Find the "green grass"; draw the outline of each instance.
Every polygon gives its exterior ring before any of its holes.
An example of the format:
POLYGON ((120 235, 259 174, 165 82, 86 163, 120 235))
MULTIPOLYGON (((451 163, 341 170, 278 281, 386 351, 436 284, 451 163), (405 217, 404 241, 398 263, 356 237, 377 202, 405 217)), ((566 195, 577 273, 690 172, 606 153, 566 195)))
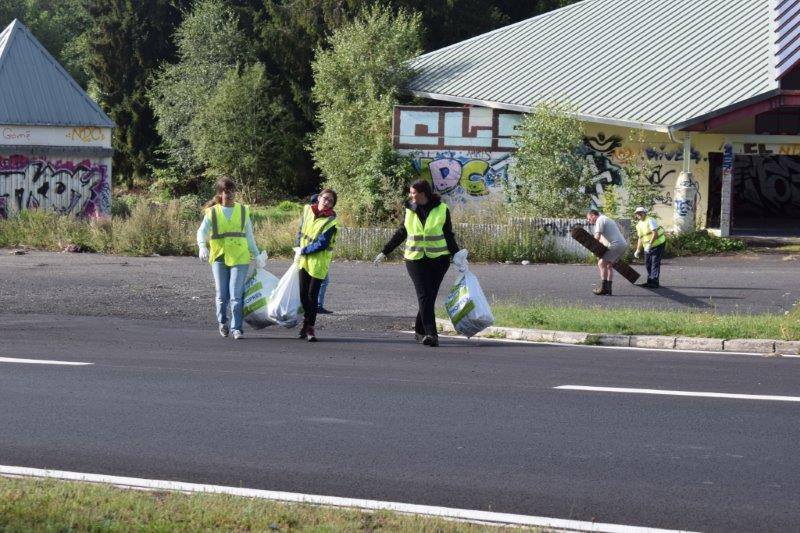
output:
POLYGON ((506 531, 510 529, 468 524, 439 519, 405 515, 384 511, 368 513, 349 509, 339 509, 297 504, 284 504, 264 500, 213 494, 187 494, 167 492, 148 492, 118 489, 113 487, 51 480, 9 479, 0 477, 0 531, 91 531, 100 532, 145 531, 149 532, 196 531, 308 531, 331 532, 347 531, 452 532, 506 531))
POLYGON ((492 307, 497 326, 595 333, 661 335, 718 338, 755 338, 791 340, 800 340, 800 307, 795 306, 793 310, 784 315, 768 314, 720 314, 712 312, 668 311, 634 309, 604 309, 597 307, 569 306, 557 306, 546 304, 536 304, 523 306, 499 304, 492 307))

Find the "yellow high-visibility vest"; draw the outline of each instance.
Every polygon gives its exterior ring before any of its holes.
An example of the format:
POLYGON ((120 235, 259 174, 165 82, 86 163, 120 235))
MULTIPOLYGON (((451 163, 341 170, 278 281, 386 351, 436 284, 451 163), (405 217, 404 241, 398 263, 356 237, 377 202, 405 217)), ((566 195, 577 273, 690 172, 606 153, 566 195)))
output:
MULTIPOLYGON (((314 212, 309 204, 304 207, 301 229, 301 237, 300 244, 301 248, 310 244, 323 234, 333 227, 338 227, 338 221, 336 216, 326 217, 315 217, 314 212)), ((301 256, 299 267, 305 270, 312 277, 319 279, 323 279, 327 276, 333 253, 333 247, 336 235, 335 233, 327 248, 323 250, 301 256)))
POLYGON ((418 260, 424 257, 434 258, 449 254, 446 241, 443 232, 443 227, 446 221, 447 205, 443 202, 428 213, 424 226, 416 213, 410 209, 406 208, 404 224, 407 234, 405 245, 404 258, 408 260, 418 260))
POLYGON ((226 266, 244 265, 250 262, 250 253, 245 233, 246 223, 249 218, 249 208, 236 202, 233 207, 233 212, 230 219, 226 218, 223 213, 221 204, 214 205, 206 210, 206 215, 210 218, 212 229, 210 239, 210 247, 209 262, 212 263, 222 256, 226 266))
POLYGON ((656 221, 651 217, 646 217, 646 218, 636 223, 636 228, 638 236, 641 240, 643 247, 647 249, 661 245, 666 242, 665 229, 659 224, 654 232, 652 229, 651 223, 656 221))

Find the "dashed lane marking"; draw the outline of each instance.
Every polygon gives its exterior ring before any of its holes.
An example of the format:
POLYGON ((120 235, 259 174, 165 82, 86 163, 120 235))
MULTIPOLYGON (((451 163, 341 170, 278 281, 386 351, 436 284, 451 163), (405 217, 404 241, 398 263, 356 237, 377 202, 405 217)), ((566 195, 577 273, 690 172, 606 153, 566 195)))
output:
POLYGON ((60 361, 50 360, 28 359, 0 357, 0 363, 10 363, 27 364, 50 365, 75 366, 83 366, 92 365, 95 363, 83 362, 78 362, 60 361))

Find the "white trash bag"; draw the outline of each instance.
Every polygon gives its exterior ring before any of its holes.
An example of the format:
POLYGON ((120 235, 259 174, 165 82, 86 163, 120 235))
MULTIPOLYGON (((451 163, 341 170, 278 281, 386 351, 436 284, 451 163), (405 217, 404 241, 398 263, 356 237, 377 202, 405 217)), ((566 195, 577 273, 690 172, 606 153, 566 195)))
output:
POLYGON ((494 323, 494 318, 485 296, 476 277, 465 265, 464 270, 457 278, 444 304, 447 313, 456 331, 460 334, 470 338, 494 323))
POLYGON ((298 324, 298 317, 302 310, 300 295, 299 268, 296 262, 293 263, 279 281, 267 305, 267 314, 268 318, 282 327, 291 328, 298 324))
POLYGON ((279 282, 278 278, 266 270, 255 266, 255 262, 251 262, 247 280, 244 285, 244 310, 243 308, 244 319, 250 326, 256 329, 261 329, 276 323, 268 318, 267 307, 273 293, 279 282))

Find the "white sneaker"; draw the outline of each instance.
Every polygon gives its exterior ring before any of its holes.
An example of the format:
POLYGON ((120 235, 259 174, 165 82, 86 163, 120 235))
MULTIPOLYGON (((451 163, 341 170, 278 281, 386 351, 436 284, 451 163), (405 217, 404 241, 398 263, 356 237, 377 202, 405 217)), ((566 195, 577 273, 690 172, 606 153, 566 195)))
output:
POLYGON ((238 330, 232 330, 233 338, 236 340, 242 339, 244 335, 242 331, 238 330))
POLYGON ((219 324, 219 332, 222 337, 228 337, 229 333, 229 329, 227 324, 219 324))

